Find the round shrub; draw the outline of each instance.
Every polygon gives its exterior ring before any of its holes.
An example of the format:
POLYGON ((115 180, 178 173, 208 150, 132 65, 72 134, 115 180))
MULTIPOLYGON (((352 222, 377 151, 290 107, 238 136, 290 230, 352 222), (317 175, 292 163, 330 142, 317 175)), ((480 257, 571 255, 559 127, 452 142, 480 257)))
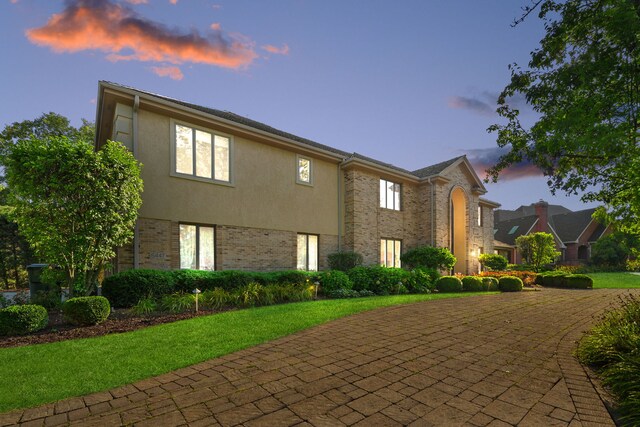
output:
POLYGON ((421 246, 408 251, 401 255, 401 260, 404 267, 411 268, 422 267, 441 270, 450 270, 456 264, 456 259, 449 249, 429 246, 421 246))
POLYGON ((479 256, 479 260, 482 265, 488 269, 492 271, 502 271, 506 269, 508 264, 508 260, 504 256, 496 254, 484 253, 479 256))
POLYGON ((406 282, 406 288, 411 293, 429 293, 435 289, 435 282, 440 276, 438 270, 419 267, 410 271, 408 279, 406 282))
POLYGON ((158 298, 173 293, 174 289, 174 282, 173 273, 169 271, 138 269, 140 270, 130 270, 107 277, 103 282, 102 287, 102 295, 107 298, 113 307, 131 307, 144 298, 158 298))
POLYGON ((85 297, 78 297, 72 298, 64 302, 62 306, 63 313, 66 319, 75 324, 82 325, 95 325, 104 322, 109 316, 111 308, 107 298, 100 296, 87 296, 85 297))
POLYGON ((565 279, 565 283, 567 288, 574 289, 593 289, 593 282, 592 278, 586 275, 580 274, 576 274, 574 275, 568 275, 565 279))
POLYGON ((481 277, 475 276, 467 276, 461 279, 462 285, 462 290, 466 292, 480 292, 484 290, 483 282, 481 277))
POLYGON ((354 252, 337 252, 328 255, 327 259, 331 270, 339 270, 343 272, 347 272, 353 268, 357 267, 362 265, 363 259, 362 255, 358 253, 354 252))
POLYGON ((462 292, 462 283, 460 279, 454 276, 441 276, 436 282, 436 288, 439 292, 443 293, 462 292))
POLYGON ((31 304, 25 305, 15 305, 0 310, 0 335, 22 335, 34 332, 45 328, 48 324, 49 319, 47 311, 43 306, 31 304))
POLYGON ((349 290, 353 287, 352 283, 347 274, 342 271, 336 270, 329 270, 331 271, 324 272, 319 275, 320 285, 320 291, 325 295, 339 289, 345 289, 349 290))
POLYGON ((498 288, 499 283, 498 279, 495 277, 483 277, 482 281, 483 283, 483 289, 486 291, 499 291, 499 286, 498 288))
POLYGON ((499 279, 498 287, 500 291, 505 292, 515 292, 522 291, 523 287, 523 283, 521 279, 517 277, 511 276, 504 276, 499 279))

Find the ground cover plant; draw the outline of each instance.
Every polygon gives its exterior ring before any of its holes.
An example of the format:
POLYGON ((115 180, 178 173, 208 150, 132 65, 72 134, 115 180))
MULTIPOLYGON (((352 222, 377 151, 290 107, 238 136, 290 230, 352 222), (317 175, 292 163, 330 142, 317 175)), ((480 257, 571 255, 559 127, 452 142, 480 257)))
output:
POLYGON ((604 383, 617 397, 621 414, 621 421, 628 425, 640 425, 640 299, 630 294, 622 302, 621 308, 606 313, 600 321, 581 341, 577 353, 579 358, 583 363, 591 365, 598 371, 604 383))
POLYGON ((438 299, 478 295, 474 293, 447 294, 394 295, 381 297, 314 301, 230 311, 142 329, 127 333, 106 335, 96 338, 64 341, 47 344, 0 349, 0 358, 4 361, 0 366, 0 412, 33 406, 73 396, 77 396, 111 388, 174 370, 287 335, 341 317, 381 307, 438 299), (61 366, 73 366, 73 372, 58 368, 61 366))

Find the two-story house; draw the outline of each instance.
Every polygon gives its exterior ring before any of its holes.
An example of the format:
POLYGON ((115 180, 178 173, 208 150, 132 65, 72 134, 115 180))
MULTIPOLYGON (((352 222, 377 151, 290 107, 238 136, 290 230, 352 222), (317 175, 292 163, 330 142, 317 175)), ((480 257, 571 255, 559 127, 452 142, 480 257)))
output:
POLYGON ((132 268, 244 270, 327 269, 327 255, 337 251, 355 251, 362 254, 367 265, 400 266, 400 255, 405 251, 424 244, 450 248, 458 260, 454 270, 465 273, 479 270, 478 254, 493 251, 493 209, 500 205, 480 197, 487 191, 466 158, 461 156, 413 172, 354 153, 349 153, 290 134, 230 112, 207 108, 113 83, 100 82, 97 100, 96 145, 97 150, 109 139, 122 142, 143 165, 144 192, 133 244, 117 250, 116 271, 132 268))

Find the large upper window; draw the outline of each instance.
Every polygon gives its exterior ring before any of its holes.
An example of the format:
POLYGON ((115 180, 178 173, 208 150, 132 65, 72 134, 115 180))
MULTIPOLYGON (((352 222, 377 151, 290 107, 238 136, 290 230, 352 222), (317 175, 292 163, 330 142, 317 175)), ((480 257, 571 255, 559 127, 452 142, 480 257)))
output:
POLYGON ((390 209, 396 210, 400 211, 401 195, 401 185, 387 180, 381 179, 380 182, 380 207, 390 209))
POLYGON ((175 154, 173 171, 177 174, 194 176, 194 177, 216 181, 230 182, 230 160, 231 140, 230 136, 214 133, 210 131, 183 124, 174 123, 174 133, 173 146, 175 154))
POLYGON ((380 244, 380 265, 387 267, 394 267, 401 268, 401 262, 400 258, 401 254, 401 241, 392 239, 381 239, 380 244))
POLYGON ((215 232, 214 227, 186 224, 180 224, 180 269, 187 269, 210 270, 215 270, 215 232))
POLYGON ((318 236, 310 234, 297 234, 297 270, 318 271, 318 236))
POLYGON ((296 179, 297 183, 311 185, 313 180, 312 169, 313 164, 311 159, 301 156, 297 156, 297 174, 296 179))

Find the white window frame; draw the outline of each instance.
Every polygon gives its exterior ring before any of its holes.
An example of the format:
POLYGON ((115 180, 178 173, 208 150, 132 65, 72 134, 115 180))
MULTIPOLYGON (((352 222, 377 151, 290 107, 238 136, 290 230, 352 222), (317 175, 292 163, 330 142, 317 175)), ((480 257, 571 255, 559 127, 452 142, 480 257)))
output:
MULTIPOLYGON (((233 135, 227 134, 179 120, 170 119, 170 151, 171 157, 170 176, 223 185, 234 186, 234 169, 232 166, 234 163, 234 139, 233 135), (211 163, 212 178, 201 177, 196 175, 195 166, 195 161, 194 166, 193 174, 188 174, 177 172, 176 126, 178 125, 211 134, 212 154, 211 163), (228 165, 229 181, 215 179, 215 136, 228 138, 229 142, 228 165)), ((195 158, 195 146, 194 149, 194 160, 195 158)))
POLYGON ((295 173, 296 175, 296 183, 302 185, 313 186, 314 176, 314 168, 313 159, 309 157, 300 155, 296 155, 295 173), (299 167, 300 167, 300 160, 307 160, 309 163, 309 181, 305 181, 301 179, 299 167))
POLYGON ((402 254, 402 240, 398 239, 386 238, 380 238, 380 265, 386 267, 390 267, 401 268, 401 262, 400 258, 402 254), (388 264, 386 255, 389 242, 392 242, 393 252, 393 258, 392 265, 388 264))
POLYGON ((379 186, 379 206, 380 208, 398 211, 401 211, 402 207, 402 185, 399 183, 381 178, 380 177, 379 186), (387 184, 394 184, 393 199, 391 202, 391 207, 389 207, 389 201, 387 198, 387 184), (398 192, 395 191, 395 186, 398 186, 398 192), (384 197, 382 189, 384 186, 384 197))
MULTIPOLYGON (((217 231, 215 225, 208 225, 189 223, 185 222, 181 222, 178 226, 192 226, 196 227, 196 245, 195 243, 196 251, 195 257, 196 265, 196 270, 201 270, 200 265, 200 256, 201 250, 200 239, 200 231, 201 227, 213 229, 213 269, 207 271, 215 271, 216 269, 217 257, 216 253, 217 245, 216 241, 217 235, 217 231)), ((179 242, 179 261, 180 269, 186 269, 182 267, 182 258, 181 254, 182 246, 182 241, 179 235, 178 244, 179 242)))
POLYGON ((320 236, 316 234, 306 233, 297 233, 296 240, 296 268, 303 271, 319 271, 320 249, 320 236), (315 270, 310 270, 309 245, 310 236, 316 237, 316 258, 315 262, 316 268, 315 270), (305 237, 305 263, 304 268, 300 268, 297 262, 300 249, 298 243, 298 239, 301 235, 305 237))

